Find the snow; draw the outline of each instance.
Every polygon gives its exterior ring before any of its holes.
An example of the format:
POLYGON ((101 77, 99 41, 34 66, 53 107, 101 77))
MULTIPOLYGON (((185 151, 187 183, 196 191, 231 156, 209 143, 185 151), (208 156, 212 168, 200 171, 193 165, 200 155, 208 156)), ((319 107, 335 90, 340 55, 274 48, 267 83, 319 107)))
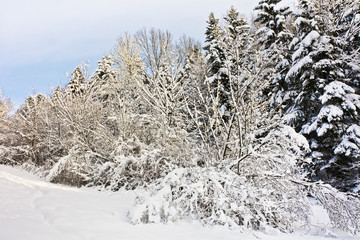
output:
POLYGON ((341 82, 337 81, 334 81, 325 87, 325 93, 320 98, 320 99, 322 102, 322 104, 324 104, 328 101, 333 98, 337 98, 344 99, 344 95, 345 96, 350 93, 354 93, 355 91, 353 88, 341 82))
POLYGON ((319 38, 320 38, 320 34, 316 31, 311 31, 303 40, 301 44, 305 48, 309 47, 313 42, 319 38))
POLYGON ((346 132, 342 138, 342 140, 335 150, 336 155, 337 154, 346 154, 344 155, 349 156, 353 155, 355 157, 359 157, 360 155, 360 150, 358 146, 360 145, 360 128, 359 126, 354 124, 349 127, 346 131, 346 132))
POLYGON ((310 151, 310 149, 309 144, 307 140, 303 135, 299 134, 297 134, 293 127, 287 126, 286 126, 281 129, 281 130, 284 135, 289 136, 289 137, 291 140, 291 142, 295 143, 296 146, 300 146, 302 149, 303 150, 310 151))
POLYGON ((54 166, 50 171, 48 175, 46 176, 46 180, 49 181, 51 181, 56 175, 57 174, 63 170, 64 168, 65 163, 68 161, 69 157, 70 156, 66 156, 62 158, 54 165, 54 166))
POLYGON ((292 56, 292 60, 295 61, 300 58, 303 53, 307 51, 305 50, 312 45, 314 41, 316 41, 319 37, 320 39, 320 34, 316 31, 312 31, 301 41, 299 49, 294 52, 292 56))
POLYGON ((309 25, 313 25, 313 21, 311 20, 306 19, 302 17, 297 17, 297 18, 294 23, 294 26, 300 26, 302 24, 309 25))
POLYGON ((356 13, 354 22, 357 23, 360 21, 360 14, 357 14, 356 13))
POLYGON ((319 113, 312 124, 307 124, 303 126, 303 133, 308 134, 314 131, 316 131, 318 136, 323 136, 328 130, 333 128, 332 122, 338 120, 343 116, 344 112, 338 107, 334 105, 327 105, 323 107, 322 107, 319 113))
POLYGON ((269 31, 270 29, 267 27, 261 27, 257 30, 256 35, 257 35, 265 33, 269 31))
POLYGON ((329 220, 321 205, 313 200, 313 211, 315 216, 312 221, 313 229, 300 231, 290 234, 281 233, 273 229, 267 229, 263 231, 237 230, 231 230, 225 227, 205 227, 196 222, 181 222, 174 224, 145 224, 131 225, 128 219, 128 211, 133 208, 136 197, 136 192, 123 191, 113 192, 100 192, 92 189, 80 188, 75 188, 59 185, 55 185, 47 182, 26 172, 7 166, 0 165, 0 240, 61 240, 65 239, 69 240, 124 239, 138 240, 143 239, 155 239, 159 240, 168 239, 178 240, 189 239, 199 240, 204 239, 210 240, 214 239, 262 239, 266 240, 277 239, 291 239, 295 240, 300 239, 312 240, 327 239, 360 239, 360 237, 352 236, 329 228, 329 220))
POLYGON ((289 77, 290 78, 294 76, 300 72, 304 66, 306 66, 313 62, 310 56, 305 56, 305 57, 296 62, 296 63, 288 72, 286 76, 287 81, 289 81, 289 77))

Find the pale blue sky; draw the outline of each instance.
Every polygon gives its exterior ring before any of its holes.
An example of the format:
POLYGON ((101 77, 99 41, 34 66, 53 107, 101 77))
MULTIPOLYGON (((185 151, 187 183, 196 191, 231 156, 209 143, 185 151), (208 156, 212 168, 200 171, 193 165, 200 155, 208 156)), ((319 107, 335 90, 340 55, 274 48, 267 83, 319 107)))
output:
POLYGON ((258 2, 257 0, 123 0, 0 0, 0 86, 5 96, 10 97, 17 106, 22 103, 27 96, 35 92, 49 93, 51 88, 59 85, 65 85, 67 81, 65 73, 70 72, 83 61, 89 61, 92 69, 96 67, 98 60, 107 52, 112 49, 118 37, 125 32, 134 33, 144 27, 149 28, 153 27, 170 31, 177 38, 184 34, 203 42, 207 18, 210 12, 214 12, 220 19, 233 4, 239 12, 249 16, 258 2))

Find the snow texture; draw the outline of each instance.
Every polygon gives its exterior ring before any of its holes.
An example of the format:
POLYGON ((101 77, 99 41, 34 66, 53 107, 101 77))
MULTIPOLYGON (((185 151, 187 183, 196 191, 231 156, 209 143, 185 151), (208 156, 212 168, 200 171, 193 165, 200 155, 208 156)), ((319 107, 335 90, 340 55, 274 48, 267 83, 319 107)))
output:
POLYGON ((325 105, 320 111, 318 115, 315 119, 312 124, 308 124, 304 125, 302 132, 306 134, 308 134, 314 131, 316 131, 318 136, 322 136, 329 130, 333 128, 333 126, 332 122, 338 120, 342 117, 344 113, 339 107, 332 105, 325 105))
POLYGON ((149 240, 163 240, 168 239, 177 240, 190 239, 188 240, 245 239, 253 240, 257 239, 270 240, 323 240, 330 239, 355 240, 360 238, 348 235, 342 232, 331 229, 329 223, 329 218, 319 202, 312 200, 314 215, 312 219, 312 229, 305 231, 298 231, 291 234, 284 234, 271 228, 260 231, 234 231, 222 226, 212 227, 204 227, 196 222, 185 221, 174 224, 162 224, 132 225, 127 218, 127 213, 133 206, 136 196, 135 192, 123 191, 115 192, 100 192, 90 189, 67 187, 48 183, 25 172, 6 166, 0 165, 0 240, 65 240, 93 240, 103 239, 110 240, 114 239, 149 240))
POLYGON ((310 47, 314 42, 315 41, 320 38, 320 34, 316 31, 312 31, 301 41, 299 49, 292 55, 292 60, 295 61, 295 60, 300 58, 302 53, 303 54, 306 50, 306 48, 310 47))
POLYGON ((343 154, 346 156, 352 156, 358 158, 360 157, 360 127, 357 125, 351 125, 346 131, 346 132, 342 138, 341 142, 335 150, 335 154, 343 154))
POLYGON ((345 94, 354 93, 355 91, 355 90, 349 86, 341 82, 337 81, 334 81, 325 87, 325 93, 320 98, 320 99, 322 102, 323 105, 331 99, 334 98, 345 99, 343 98, 347 95, 345 94))
POLYGON ((287 81, 289 81, 288 79, 292 77, 297 75, 304 67, 312 63, 313 61, 310 56, 305 56, 305 57, 301 59, 297 62, 296 63, 288 72, 286 77, 287 81))
POLYGON ((356 94, 354 89, 346 84, 338 81, 333 81, 325 87, 325 91, 324 93, 320 98, 320 99, 323 105, 324 104, 332 100, 334 100, 338 99, 342 101, 341 103, 341 107, 346 110, 356 113, 358 108, 359 110, 360 108, 360 95, 356 94))

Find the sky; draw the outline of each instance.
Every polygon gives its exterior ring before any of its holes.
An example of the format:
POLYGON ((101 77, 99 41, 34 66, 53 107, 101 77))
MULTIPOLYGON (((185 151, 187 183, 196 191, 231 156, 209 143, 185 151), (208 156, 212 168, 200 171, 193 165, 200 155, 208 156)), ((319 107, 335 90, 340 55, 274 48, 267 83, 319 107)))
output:
POLYGON ((89 62, 91 70, 95 69, 98 61, 115 46, 117 38, 124 33, 134 33, 144 28, 154 28, 170 31, 176 39, 184 34, 202 42, 209 13, 213 11, 218 18, 222 18, 232 5, 242 14, 250 16, 258 1, 252 0, 131 0, 0 0, 0 88, 5 97, 9 97, 16 106, 20 106, 27 96, 36 93, 42 93, 47 94, 58 85, 66 86, 67 80, 66 73, 71 73, 81 62, 89 62))

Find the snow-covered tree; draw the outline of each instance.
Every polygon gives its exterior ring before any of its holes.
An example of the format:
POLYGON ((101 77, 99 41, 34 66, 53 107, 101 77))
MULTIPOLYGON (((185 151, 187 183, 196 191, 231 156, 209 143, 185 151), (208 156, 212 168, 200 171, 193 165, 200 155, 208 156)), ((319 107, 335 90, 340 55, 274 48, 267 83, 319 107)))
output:
POLYGON ((215 18, 214 13, 211 13, 207 22, 208 25, 205 33, 206 37, 204 49, 205 51, 205 57, 207 65, 207 71, 206 76, 212 90, 213 101, 217 104, 219 109, 224 112, 223 117, 226 118, 227 113, 231 107, 229 104, 230 92, 229 78, 227 70, 225 66, 226 56, 226 48, 224 40, 224 35, 223 31, 219 25, 219 19, 215 18))
POLYGON ((12 108, 12 104, 10 100, 10 99, 3 97, 1 90, 0 88, 0 116, 1 130, 5 130, 4 129, 7 125, 7 123, 10 117, 10 112, 12 108))
POLYGON ((135 135, 143 142, 149 142, 152 138, 151 130, 146 126, 146 121, 142 121, 149 109, 147 107, 142 100, 139 86, 138 86, 137 81, 143 81, 145 78, 145 73, 144 64, 140 56, 140 48, 136 43, 136 41, 133 36, 126 34, 118 39, 117 43, 112 53, 112 58, 119 73, 118 88, 115 99, 119 106, 117 110, 111 113, 110 117, 117 122, 117 126, 119 130, 119 134, 124 142, 125 141, 135 135), (149 134, 142 134, 146 132, 149 134), (142 133, 137 131, 142 131, 142 133))
POLYGON ((13 128, 11 119, 11 115, 10 113, 13 108, 13 106, 10 99, 6 98, 2 95, 1 88, 0 91, 0 164, 9 164, 13 165, 18 164, 17 161, 22 152, 12 148, 18 144, 18 139, 13 128))
POLYGON ((86 82, 88 70, 88 66, 87 64, 83 64, 75 68, 75 69, 71 75, 72 76, 68 76, 69 80, 67 87, 67 91, 71 94, 74 95, 78 95, 83 94, 86 90, 87 85, 86 87, 87 82, 86 82))
POLYGON ((139 48, 140 54, 145 70, 144 74, 145 74, 146 78, 150 78, 155 76, 159 68, 162 63, 162 60, 166 59, 166 54, 172 51, 174 46, 173 45, 173 38, 172 34, 168 31, 162 31, 159 29, 151 28, 150 30, 144 29, 137 32, 134 37, 139 48))
MULTIPOLYGON (((182 77, 188 81, 188 85, 192 85, 196 82, 202 82, 202 84, 205 80, 205 71, 206 73, 205 65, 205 61, 204 56, 201 50, 201 46, 195 45, 189 50, 188 56, 187 54, 185 62, 182 72, 182 77)), ((187 93, 187 95, 190 99, 194 95, 191 93, 187 93)), ((194 87, 191 87, 193 88, 187 90, 195 89, 194 88, 194 87)))
POLYGON ((256 33, 257 45, 260 49, 265 51, 268 58, 271 59, 268 66, 262 74, 263 76, 264 82, 268 82, 268 88, 264 89, 264 94, 272 98, 270 105, 271 109, 280 109, 281 115, 284 107, 285 109, 289 99, 291 96, 291 92, 285 80, 285 76, 291 65, 291 55, 288 49, 288 46, 293 37, 293 35, 287 23, 289 20, 289 16, 291 12, 288 7, 279 7, 281 0, 264 0, 259 2, 259 4, 255 9, 257 12, 257 16, 254 21, 260 25, 256 33), (271 77, 273 71, 275 76, 269 79, 269 74, 271 77))
POLYGON ((261 25, 257 32, 258 37, 259 35, 258 43, 262 49, 269 49, 273 43, 280 41, 285 43, 291 36, 286 28, 285 22, 287 16, 291 13, 288 7, 279 8, 278 5, 282 0, 261 0, 258 5, 258 6, 254 9, 258 11, 256 19, 253 21, 260 23, 261 25))
POLYGON ((101 101, 106 105, 110 104, 111 106, 111 101, 116 93, 117 89, 117 74, 118 76, 117 70, 113 67, 114 63, 112 60, 110 55, 105 55, 102 60, 98 61, 98 66, 90 80, 91 91, 95 98, 101 101))
POLYGON ((19 138, 19 148, 17 148, 23 152, 22 162, 27 161, 37 166, 42 166, 50 162, 53 158, 53 150, 57 147, 54 140, 49 133, 51 132, 52 120, 50 101, 48 97, 42 94, 37 94, 28 97, 25 102, 16 113, 13 120, 14 129, 19 138))
MULTIPOLYGON (((289 127, 284 127, 275 119, 267 119, 267 115, 264 111, 266 103, 259 101, 262 86, 259 74, 264 63, 260 52, 253 56, 258 60, 252 68, 238 72, 247 76, 238 75, 230 78, 230 96, 229 101, 234 108, 229 114, 230 121, 220 120, 223 112, 217 107, 215 101, 208 101, 207 96, 213 99, 211 84, 205 81, 205 93, 201 82, 194 82, 199 98, 195 106, 193 101, 186 101, 191 120, 190 124, 197 132, 192 132, 198 142, 197 147, 208 152, 199 152, 196 157, 200 158, 196 165, 184 165, 187 167, 175 167, 162 178, 156 180, 148 185, 145 194, 138 197, 138 206, 129 214, 133 223, 146 222, 167 222, 190 217, 199 220, 207 224, 220 224, 232 227, 242 226, 257 229, 270 225, 285 231, 291 230, 293 222, 306 223, 308 214, 308 208, 302 185, 294 183, 302 177, 295 174, 298 162, 303 154, 307 144, 306 140, 289 127), (242 85, 237 85, 239 81, 234 82, 236 78, 243 79, 242 85), (297 201, 299 197, 306 202, 297 201), (289 209, 297 209, 295 212, 289 209)), ((232 64, 226 70, 231 74, 232 64)))
POLYGON ((254 51, 253 37, 250 33, 251 27, 244 18, 240 18, 239 14, 235 8, 232 6, 228 13, 224 18, 226 23, 224 36, 226 60, 227 67, 231 67, 231 75, 237 77, 241 75, 242 68, 245 69, 251 69, 253 65, 254 61, 254 51))
POLYGON ((336 9, 342 9, 338 6, 345 6, 345 8, 342 15, 341 14, 340 23, 345 27, 343 27, 344 35, 347 41, 351 45, 353 50, 358 50, 359 45, 360 41, 360 37, 359 33, 360 29, 360 5, 359 1, 344 0, 339 2, 336 9))
POLYGON ((335 13, 328 13, 327 18, 320 18, 326 14, 318 14, 320 10, 331 9, 331 5, 325 5, 326 1, 320 6, 318 1, 311 2, 303 0, 301 4, 301 11, 295 21, 298 36, 292 41, 293 53, 292 57, 293 63, 291 68, 287 73, 286 79, 290 87, 293 97, 286 117, 287 121, 306 136, 310 143, 314 172, 313 179, 321 179, 343 190, 348 190, 354 187, 358 174, 357 160, 344 150, 344 142, 354 129, 354 124, 358 125, 359 91, 356 85, 356 79, 349 75, 348 64, 345 59, 347 54, 343 50, 344 39, 332 33, 326 26, 328 15, 333 14, 335 19, 335 13))
POLYGON ((180 115, 184 112, 183 95, 187 83, 183 78, 183 72, 186 62, 185 56, 188 54, 189 48, 193 48, 191 39, 182 38, 183 45, 172 40, 172 35, 167 32, 157 31, 153 29, 149 32, 144 30, 135 35, 136 42, 140 50, 140 54, 144 67, 142 73, 145 78, 142 77, 134 78, 141 92, 142 97, 155 113, 162 117, 163 124, 171 126, 179 126, 181 117, 180 115))
MULTIPOLYGON (((309 190, 321 200, 331 213, 335 225, 344 230, 357 232, 359 228, 356 216, 358 212, 356 203, 348 205, 353 200, 344 195, 340 198, 334 194, 337 190, 331 190, 331 201, 326 201, 325 197, 329 195, 321 185, 314 187, 303 180, 302 172, 299 167, 299 162, 303 162, 305 153, 309 150, 307 140, 288 126, 283 126, 276 117, 272 119, 266 112, 266 103, 258 99, 262 86, 259 73, 262 69, 263 63, 260 51, 255 66, 250 71, 246 72, 248 81, 243 85, 251 88, 253 94, 240 94, 238 98, 234 98, 234 90, 230 89, 234 108, 230 116, 232 121, 225 121, 215 122, 221 115, 221 111, 215 111, 205 96, 211 96, 211 86, 207 83, 207 94, 201 89, 204 85, 194 83, 198 91, 199 105, 195 105, 187 100, 188 110, 193 122, 192 126, 197 130, 198 147, 207 151, 208 154, 202 154, 196 165, 174 166, 162 177, 150 182, 138 197, 136 207, 129 213, 130 221, 135 224, 140 223, 163 223, 192 218, 208 225, 220 224, 234 228, 241 226, 256 229, 263 229, 270 225, 283 231, 292 231, 296 224, 306 226, 309 222, 308 218, 311 214, 310 205, 307 197, 309 190), (338 215, 333 211, 335 202, 339 206, 354 210, 354 213, 338 215), (242 106, 243 102, 251 102, 249 111, 244 110, 242 106), (350 219, 356 219, 349 225, 344 224, 350 219)), ((245 92, 246 88, 236 89, 245 92)))
POLYGON ((224 18, 227 24, 226 26, 226 30, 228 31, 226 34, 225 39, 236 39, 241 33, 243 29, 242 30, 242 26, 246 25, 246 27, 245 32, 248 31, 249 25, 248 27, 246 21, 243 17, 241 18, 239 17, 239 13, 234 6, 231 6, 230 10, 227 13, 227 14, 224 18))
POLYGON ((203 95, 206 95, 207 90, 206 81, 205 82, 206 76, 206 69, 205 58, 201 50, 201 47, 195 44, 192 49, 190 49, 188 54, 186 58, 184 67, 182 71, 182 78, 186 83, 184 91, 184 99, 187 105, 191 109, 193 109, 200 106, 199 101, 198 95, 198 91, 197 87, 201 85, 200 89, 203 95))

